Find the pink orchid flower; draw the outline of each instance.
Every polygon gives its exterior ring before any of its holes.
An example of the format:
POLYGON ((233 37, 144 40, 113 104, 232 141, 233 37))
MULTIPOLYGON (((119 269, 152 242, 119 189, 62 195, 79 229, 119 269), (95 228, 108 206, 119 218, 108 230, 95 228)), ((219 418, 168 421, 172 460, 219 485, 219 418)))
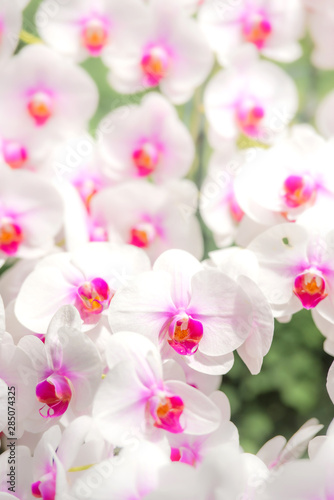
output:
POLYGON ((237 50, 245 44, 250 43, 261 53, 268 58, 283 62, 291 62, 300 57, 302 52, 298 40, 304 35, 304 12, 302 0, 284 0, 280 2, 273 0, 243 0, 232 3, 224 2, 218 3, 214 0, 206 0, 200 9, 198 17, 200 25, 208 40, 212 49, 217 53, 220 64, 225 65, 237 50))
POLYGON ((47 160, 49 159, 51 151, 54 146, 54 140, 46 141, 41 144, 39 139, 27 129, 22 129, 20 122, 12 125, 10 131, 6 130, 8 128, 2 123, 0 134, 0 161, 9 167, 14 170, 22 169, 34 172, 47 172, 47 160))
POLYGON ((205 91, 204 98, 204 105, 208 121, 215 132, 225 141, 235 141, 241 133, 260 142, 271 143, 283 132, 297 111, 298 103, 298 96, 296 87, 290 76, 277 66, 267 61, 257 59, 256 51, 251 47, 246 47, 234 58, 233 63, 228 68, 217 73, 210 81, 205 91))
POLYGON ((95 83, 85 71, 43 45, 35 44, 23 48, 18 54, 13 57, 6 67, 0 83, 0 104, 2 111, 0 119, 0 131, 6 129, 9 134, 12 129, 15 129, 18 120, 22 130, 28 130, 40 139, 59 139, 65 137, 70 133, 75 133, 85 127, 95 111, 98 103, 98 93, 95 83), (79 87, 81 92, 76 92, 79 87))
POLYGON ((107 354, 109 370, 96 395, 93 408, 93 416, 100 425, 103 436, 110 442, 121 445, 130 429, 138 436, 160 436, 162 431, 175 434, 182 433, 201 435, 215 430, 219 425, 220 417, 218 408, 209 398, 196 389, 179 380, 164 380, 160 353, 151 341, 141 335, 131 332, 120 332, 111 336, 107 354))
POLYGON ((333 308, 334 299, 332 291, 333 287, 333 231, 323 234, 319 233, 314 228, 306 229, 303 225, 296 224, 281 224, 269 229, 255 239, 248 247, 256 255, 259 265, 259 275, 258 284, 266 296, 276 317, 288 316, 303 308, 312 310, 312 315, 315 313, 334 323, 333 308))
POLYGON ((251 330, 253 312, 251 302, 241 286, 217 269, 204 269, 196 259, 186 252, 178 250, 170 250, 163 253, 154 263, 152 271, 140 274, 129 286, 118 291, 113 300, 109 312, 109 321, 113 332, 128 330, 137 331, 150 339, 160 347, 165 358, 181 358, 195 370, 214 375, 220 375, 229 371, 233 364, 233 351, 242 345, 251 330))
POLYGON ((167 3, 159 0, 151 0, 146 8, 146 15, 142 16, 141 23, 121 51, 118 58, 111 56, 105 59, 106 64, 110 67, 109 81, 113 88, 121 93, 128 94, 159 86, 162 92, 175 104, 182 104, 190 99, 196 87, 202 84, 212 68, 213 60, 212 54, 195 20, 189 18, 177 1, 171 0, 167 3))
POLYGON ((156 93, 150 93, 142 99, 141 105, 123 108, 118 108, 102 120, 102 124, 108 120, 112 123, 117 123, 117 128, 108 133, 102 135, 102 147, 110 166, 104 171, 114 181, 122 181, 133 178, 142 178, 149 177, 159 184, 175 178, 181 178, 187 174, 192 164, 194 157, 194 144, 188 130, 179 119, 174 108, 160 95, 156 93))
POLYGON ((10 257, 35 258, 47 253, 52 248, 56 236, 61 227, 62 221, 62 212, 63 208, 61 198, 56 190, 49 181, 36 176, 30 172, 14 171, 0 164, 0 172, 2 181, 0 185, 0 261, 10 257))
POLYGON ((326 142, 310 127, 306 125, 299 125, 293 127, 287 137, 281 140, 270 149, 263 151, 257 151, 255 158, 242 168, 234 183, 236 199, 242 210, 253 220, 258 224, 268 225, 268 226, 287 221, 307 221, 311 217, 316 218, 318 223, 331 229, 331 224, 327 214, 334 206, 334 178, 331 159, 334 150, 332 141, 326 142))
POLYGON ((149 257, 154 260, 164 251, 171 248, 179 248, 193 253, 197 258, 201 258, 203 251, 203 240, 199 223, 195 216, 197 205, 197 190, 193 182, 188 180, 172 181, 161 186, 154 185, 145 180, 139 179, 112 187, 103 190, 94 197, 91 204, 91 214, 98 224, 106 228, 109 241, 120 243, 128 243, 146 251, 149 257))
POLYGON ((72 253, 63 252, 51 255, 42 260, 28 276, 23 283, 16 301, 15 312, 18 319, 22 324, 36 333, 44 333, 52 317, 62 305, 71 304, 79 311, 84 330, 92 329, 100 320, 102 316, 109 306, 117 289, 132 279, 137 274, 150 268, 150 263, 144 252, 139 249, 128 246, 113 245, 109 243, 95 242, 80 247, 72 253))
POLYGON ((35 336, 31 335, 24 336, 18 344, 21 349, 30 356, 33 364, 34 371, 27 372, 28 381, 32 386, 37 376, 37 382, 35 386, 35 402, 34 409, 25 421, 26 430, 30 432, 39 432, 41 427, 45 429, 64 415, 70 407, 77 416, 87 411, 97 388, 101 380, 102 370, 101 358, 94 344, 86 335, 81 332, 81 321, 78 311, 72 306, 64 306, 53 317, 46 334, 44 343, 35 336))
POLYGON ((47 16, 48 10, 48 2, 44 0, 40 4, 36 14, 36 20, 39 33, 43 40, 54 49, 78 62, 90 57, 100 57, 104 60, 106 56, 118 58, 123 46, 133 37, 133 33, 142 22, 142 18, 145 14, 144 6, 138 0, 101 0, 93 3, 89 0, 72 0, 63 4, 52 16, 47 16))

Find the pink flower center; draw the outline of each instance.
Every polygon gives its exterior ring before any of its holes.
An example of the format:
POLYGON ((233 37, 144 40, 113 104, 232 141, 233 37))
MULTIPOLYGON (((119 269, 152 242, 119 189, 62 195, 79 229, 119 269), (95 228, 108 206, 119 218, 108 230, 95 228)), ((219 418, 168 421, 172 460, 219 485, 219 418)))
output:
POLYGON ((285 203, 289 208, 296 208, 301 206, 309 202, 314 202, 315 200, 317 190, 315 184, 313 180, 307 176, 302 176, 292 175, 287 178, 284 183, 282 196, 285 203))
POLYGON ((243 20, 242 27, 242 33, 245 41, 254 44, 259 50, 263 48, 268 38, 272 32, 272 26, 269 19, 268 15, 262 11, 252 12, 246 15, 243 20))
POLYGON ((37 399, 44 405, 40 408, 39 412, 42 417, 47 418, 59 417, 65 413, 72 397, 72 391, 71 384, 68 378, 62 375, 54 373, 36 385, 36 393, 37 399))
POLYGON ((179 448, 171 448, 171 452, 170 457, 171 461, 178 461, 195 467, 198 461, 198 458, 193 450, 185 447, 181 447, 179 448))
POLYGON ((160 396, 153 396, 148 402, 148 407, 147 408, 154 421, 154 426, 168 431, 172 433, 179 433, 184 432, 179 421, 184 409, 184 404, 182 399, 178 396, 170 396, 162 395, 160 396))
POLYGON ((14 222, 10 217, 3 217, 0 221, 0 249, 4 252, 9 255, 15 255, 19 247, 23 240, 23 235, 22 230, 19 225, 14 222))
POLYGON ((131 234, 129 243, 136 246, 140 248, 148 248, 152 244, 156 237, 157 233, 156 229, 152 223, 148 222, 141 222, 134 226, 131 230, 131 234))
POLYGON ((40 90, 30 93, 27 105, 27 109, 29 114, 33 119, 36 126, 43 126, 49 120, 52 115, 53 111, 53 99, 50 92, 40 90))
POLYGON ((95 278, 80 285, 77 291, 76 306, 84 322, 90 322, 90 317, 93 315, 98 315, 100 314, 109 307, 113 295, 107 283, 101 278, 95 278))
POLYGON ((40 334, 34 333, 34 336, 40 339, 42 343, 43 342, 45 345, 45 334, 40 334))
POLYGON ((242 101, 237 105, 236 112, 236 118, 237 124, 241 131, 245 134, 251 137, 256 137, 259 132, 259 126, 264 118, 265 114, 264 108, 252 99, 248 98, 242 101))
POLYGON ((105 227, 94 222, 90 222, 89 225, 89 237, 90 241, 96 241, 105 242, 109 240, 108 233, 105 227))
POLYGON ((169 326, 168 331, 169 336, 168 343, 178 354, 185 355, 192 355, 197 351, 199 343, 203 336, 203 326, 201 322, 194 319, 186 315, 176 317, 169 326))
POLYGON ((141 178, 149 175, 154 171, 157 166, 159 162, 160 157, 160 153, 159 149, 156 144, 146 141, 137 149, 133 152, 132 157, 134 163, 137 168, 138 174, 141 178))
POLYGON ((41 498, 44 500, 55 500, 56 496, 56 467, 50 467, 50 471, 45 474, 40 480, 33 483, 31 487, 32 495, 36 498, 41 498))
POLYGON ((28 153, 26 148, 19 143, 11 140, 6 140, 3 145, 3 149, 2 154, 3 152, 4 161, 13 169, 18 169, 22 167, 28 158, 28 153))
POLYGON ((240 223, 244 215, 244 213, 237 201, 236 197, 235 197, 234 193, 232 193, 229 199, 229 207, 230 213, 232 218, 237 224, 240 223))
POLYGON ((82 176, 74 180, 73 183, 86 207, 89 212, 89 210, 91 201, 94 195, 100 191, 102 187, 102 183, 99 179, 92 177, 82 175, 82 176))
POLYGON ((324 278, 318 273, 307 271, 297 276, 294 283, 294 288, 293 290, 295 294, 300 300, 304 308, 309 309, 316 307, 318 303, 327 297, 328 293, 326 293, 326 284, 324 278))
POLYGON ((160 44, 150 44, 144 51, 141 61, 141 67, 143 72, 145 76, 146 84, 152 87, 159 85, 162 79, 166 77, 170 66, 171 59, 168 50, 160 44))
POLYGON ((83 22, 83 27, 81 33, 81 38, 82 44, 92 56, 99 56, 104 48, 108 41, 109 35, 109 23, 105 19, 98 17, 93 17, 83 22))

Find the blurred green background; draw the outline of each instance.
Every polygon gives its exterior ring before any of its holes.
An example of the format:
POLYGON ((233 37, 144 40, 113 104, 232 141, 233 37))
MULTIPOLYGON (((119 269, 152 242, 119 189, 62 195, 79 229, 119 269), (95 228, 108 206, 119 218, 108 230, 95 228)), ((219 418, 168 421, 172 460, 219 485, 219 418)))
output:
MULTIPOLYGON (((317 417, 326 427, 334 417, 333 406, 328 396, 325 385, 328 370, 333 359, 323 352, 323 337, 314 325, 311 315, 308 311, 302 311, 294 316, 289 324, 276 324, 273 344, 269 354, 265 358, 261 373, 256 376, 250 375, 246 367, 237 356, 233 369, 224 378, 222 388, 230 399, 232 410, 232 419, 239 429, 241 442, 246 451, 255 452, 269 439, 277 434, 281 434, 288 438, 309 418, 317 417)), ((310 65, 311 41, 307 35, 303 42, 304 56, 293 64, 280 65, 294 80, 298 87, 300 98, 300 107, 294 123, 313 123, 314 112, 322 97, 334 88, 334 72, 318 70, 310 65)), ((205 175, 210 151, 205 135, 205 121, 202 108, 202 88, 196 92, 193 100, 178 108, 179 115, 189 128, 197 145, 197 156, 189 177, 200 186, 205 175)), ((99 59, 90 59, 81 64, 95 80, 100 92, 100 101, 98 109, 90 124, 92 134, 103 116, 120 105, 140 102, 142 95, 126 96, 119 95, 111 89, 106 80, 107 70, 99 59)), ((32 0, 25 11, 23 29, 32 34, 37 35, 34 23, 34 13, 41 0, 32 0)), ((202 223, 206 253, 215 247, 210 231, 202 223)), ((25 44, 21 41, 18 50, 25 44)))

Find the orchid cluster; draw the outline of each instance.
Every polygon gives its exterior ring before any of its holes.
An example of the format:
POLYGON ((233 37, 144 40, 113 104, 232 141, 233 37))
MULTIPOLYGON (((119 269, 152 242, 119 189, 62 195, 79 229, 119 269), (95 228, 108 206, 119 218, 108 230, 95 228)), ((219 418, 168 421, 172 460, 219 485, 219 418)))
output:
MULTIPOLYGON (((295 76, 289 70, 311 42, 311 71, 334 70, 334 5, 332 0, 4 0, 0 1, 0 345, 0 500, 170 500, 334 500, 334 420, 322 436, 315 437, 324 427, 314 418, 306 422, 288 441, 282 436, 273 437, 256 454, 246 452, 240 443, 238 429, 231 420, 231 408, 222 379, 232 368, 236 357, 240 357, 252 378, 261 372, 264 358, 272 347, 275 322, 286 323, 301 309, 310 310, 315 324, 325 339, 323 351, 334 358, 334 172, 334 89, 316 104, 311 114, 301 106, 295 76), (103 68, 104 87, 88 68, 103 68), (27 9, 35 9, 34 24, 25 22, 27 9)), ((330 399, 334 404, 334 361, 324 382, 330 399)))

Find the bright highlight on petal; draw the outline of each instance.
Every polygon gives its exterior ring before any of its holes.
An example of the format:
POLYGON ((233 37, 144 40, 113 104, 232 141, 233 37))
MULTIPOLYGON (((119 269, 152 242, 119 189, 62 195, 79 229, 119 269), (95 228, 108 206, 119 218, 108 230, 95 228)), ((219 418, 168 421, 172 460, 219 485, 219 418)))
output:
POLYGON ((170 65, 170 56, 166 48, 159 44, 151 44, 145 48, 141 61, 141 67, 146 79, 146 84, 152 87, 159 85, 162 79, 167 76, 170 65))
POLYGON ((311 309, 317 306, 318 303, 327 297, 328 293, 326 291, 326 284, 324 278, 318 274, 308 271, 304 273, 297 276, 295 280, 294 286, 294 290, 295 295, 299 298, 302 304, 305 309, 311 309))
POLYGON ((39 412, 42 417, 47 418, 59 417, 65 413, 68 407, 72 397, 72 393, 71 384, 68 378, 59 374, 54 373, 36 385, 36 393, 37 399, 45 405, 40 408, 39 412), (46 406, 47 407, 46 414, 42 413, 46 406))
POLYGON ((131 235, 129 243, 136 246, 140 248, 146 248, 150 246, 153 242, 157 236, 157 232, 153 224, 149 222, 143 222, 138 224, 131 229, 131 235))
POLYGON ((201 322, 193 319, 185 314, 184 316, 175 318, 170 325, 168 329, 169 336, 168 343, 178 354, 185 355, 192 355, 197 351, 199 343, 203 336, 203 326, 201 322))
POLYGON ((267 14, 263 11, 247 13, 244 18, 242 22, 242 33, 245 41, 252 43, 259 49, 263 48, 268 38, 272 32, 272 26, 269 19, 267 14))
POLYGON ((36 126, 41 126, 45 125, 52 115, 53 111, 53 99, 51 93, 46 91, 39 90, 31 92, 28 99, 27 108, 29 114, 33 119, 36 126))
POLYGON ((92 56, 98 57, 101 53, 103 49, 108 41, 109 35, 109 23, 105 19, 97 17, 93 17, 81 23, 83 24, 81 34, 81 38, 82 44, 92 56))
POLYGON ((75 304, 80 313, 81 317, 83 321, 88 320, 91 315, 96 315, 100 314, 109 307, 113 295, 107 283, 101 278, 97 278, 86 282, 79 286, 77 293, 77 299, 75 304))
POLYGON ((296 208, 301 206, 309 202, 313 203, 315 200, 317 192, 315 184, 312 179, 306 176, 302 176, 292 175, 287 178, 284 183, 282 196, 286 205, 290 208, 296 208))
POLYGON ((8 255, 15 255, 19 247, 23 240, 23 235, 22 230, 18 224, 14 222, 12 218, 8 217, 4 217, 0 219, 0 249, 8 255))
POLYGON ((28 158, 28 153, 26 148, 19 143, 15 141, 8 140, 4 142, 3 147, 3 151, 2 151, 5 162, 13 169, 18 169, 22 167, 26 162, 28 158))
POLYGON ((147 403, 149 412, 154 420, 154 426, 168 431, 172 433, 179 433, 184 432, 182 428, 179 421, 184 409, 184 404, 182 400, 179 396, 168 396, 164 395, 162 396, 154 396, 147 403))
POLYGON ((248 98, 243 100, 242 100, 237 104, 236 113, 236 118, 237 124, 241 131, 245 134, 251 137, 256 137, 259 132, 259 126, 265 115, 264 108, 260 104, 256 103, 253 99, 248 98))
POLYGON ((160 152, 158 147, 153 143, 149 141, 145 141, 133 152, 132 157, 134 163, 137 168, 138 174, 141 178, 149 175, 154 171, 158 164, 160 159, 160 152))

